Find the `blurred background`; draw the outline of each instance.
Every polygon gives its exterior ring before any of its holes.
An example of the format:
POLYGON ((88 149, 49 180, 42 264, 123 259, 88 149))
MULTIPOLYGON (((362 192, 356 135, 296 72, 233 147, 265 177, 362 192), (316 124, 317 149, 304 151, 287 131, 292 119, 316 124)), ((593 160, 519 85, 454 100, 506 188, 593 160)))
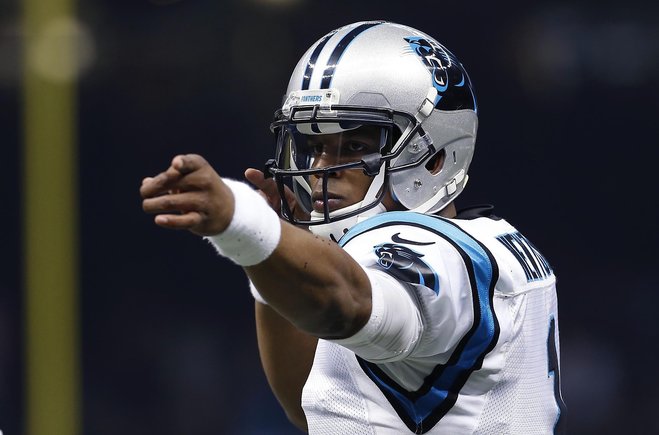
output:
MULTIPOLYGON (((270 392, 257 357, 252 302, 242 270, 218 258, 207 244, 191 234, 160 229, 142 212, 138 190, 142 177, 163 171, 176 153, 200 153, 223 175, 239 179, 245 167, 261 167, 274 151, 268 124, 284 93, 290 72, 307 47, 330 30, 356 20, 384 19, 414 26, 441 40, 465 65, 476 88, 480 116, 479 139, 468 188, 458 200, 459 207, 486 202, 528 236, 547 257, 558 275, 563 387, 571 434, 658 434, 659 378, 653 365, 659 333, 657 322, 658 215, 656 174, 659 103, 659 2, 628 1, 438 2, 267 0, 84 0, 69 14, 45 14, 39 35, 30 35, 22 13, 29 0, 0 0, 0 104, 2 212, 0 218, 0 429, 6 435, 33 433, 26 390, 34 383, 27 366, 32 325, 71 308, 71 344, 51 343, 50 353, 73 351, 73 373, 59 381, 73 385, 74 432, 97 435, 180 434, 295 434, 270 392), (39 267, 30 266, 35 250, 50 254, 73 273, 67 297, 54 296, 44 313, 26 320, 31 310, 27 289, 40 274, 39 267), (30 80, 66 89, 72 105, 71 150, 61 151, 47 140, 58 132, 27 125, 34 107, 43 109, 45 119, 59 114, 58 98, 40 105, 41 91, 25 91, 30 80), (72 167, 72 200, 64 206, 59 197, 31 199, 29 186, 49 184, 50 170, 35 170, 26 144, 31 137, 42 137, 46 167, 60 156, 72 167), (34 237, 34 228, 48 228, 64 218, 74 228, 68 239, 73 251, 63 253, 34 237), (70 218, 53 217, 46 206, 35 222, 28 219, 30 200, 70 212, 70 218), (72 61, 63 65, 56 43, 64 39, 74 47, 72 61), (28 36, 37 47, 26 55, 28 36)), ((46 402, 58 402, 60 388, 36 388, 46 402)), ((48 359, 37 358, 48 372, 48 359)))

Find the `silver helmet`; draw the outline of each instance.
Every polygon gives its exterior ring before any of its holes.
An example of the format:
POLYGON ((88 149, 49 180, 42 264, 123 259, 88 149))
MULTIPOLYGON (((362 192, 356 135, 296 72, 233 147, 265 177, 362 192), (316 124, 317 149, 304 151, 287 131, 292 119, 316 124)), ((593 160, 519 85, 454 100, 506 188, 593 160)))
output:
POLYGON ((267 171, 276 179, 283 199, 286 186, 295 193, 297 204, 295 212, 282 200, 282 214, 293 223, 308 226, 311 231, 337 240, 354 224, 385 209, 380 203, 387 191, 400 208, 426 213, 438 212, 459 195, 467 182, 467 171, 472 159, 477 128, 476 102, 467 72, 452 53, 430 36, 408 26, 380 21, 370 21, 351 24, 328 33, 309 48, 293 71, 282 107, 276 113, 271 127, 277 138, 276 156, 267 165, 267 171), (335 210, 331 209, 327 191, 328 179, 339 171, 362 171, 372 179, 363 200, 335 210), (319 146, 313 136, 350 134, 366 126, 375 139, 366 146, 360 145, 349 152, 342 150, 330 164, 320 166, 314 154, 319 146), (322 186, 322 210, 313 207, 313 192, 318 195, 318 185, 322 186), (444 158, 440 170, 435 166, 438 156, 444 158))

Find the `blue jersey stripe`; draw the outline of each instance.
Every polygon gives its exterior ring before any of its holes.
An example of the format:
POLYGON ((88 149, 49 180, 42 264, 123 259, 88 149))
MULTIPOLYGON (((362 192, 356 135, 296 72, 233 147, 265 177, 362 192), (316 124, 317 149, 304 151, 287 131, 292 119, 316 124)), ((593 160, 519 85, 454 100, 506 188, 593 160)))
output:
POLYGON ((386 396, 399 415, 411 430, 425 432, 437 423, 455 403, 458 393, 472 372, 480 368, 485 356, 495 345, 499 332, 498 323, 492 305, 493 286, 498 278, 498 268, 491 254, 484 246, 453 223, 438 217, 408 212, 391 212, 378 215, 356 225, 339 240, 340 246, 344 246, 357 236, 375 229, 395 225, 410 225, 426 229, 442 237, 454 246, 462 256, 470 276, 474 309, 474 322, 471 329, 465 334, 447 363, 437 367, 426 379, 423 386, 416 391, 408 391, 404 390, 373 364, 360 359, 360 365, 386 396))

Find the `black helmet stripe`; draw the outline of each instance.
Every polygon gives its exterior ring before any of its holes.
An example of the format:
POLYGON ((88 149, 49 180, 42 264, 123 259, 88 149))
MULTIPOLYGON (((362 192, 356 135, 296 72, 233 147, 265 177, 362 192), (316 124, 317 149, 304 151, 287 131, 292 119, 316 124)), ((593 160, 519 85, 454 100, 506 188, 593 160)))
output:
POLYGON ((323 74, 320 89, 328 89, 331 83, 336 66, 341 57, 350 43, 359 35, 366 30, 377 25, 384 23, 384 21, 373 21, 364 23, 356 27, 343 37, 343 39, 337 44, 328 61, 327 66, 323 74))
POLYGON ((308 90, 315 65, 320 54, 323 49, 328 41, 333 35, 337 33, 338 29, 329 33, 322 38, 312 53, 308 61, 303 78, 301 90, 308 90))

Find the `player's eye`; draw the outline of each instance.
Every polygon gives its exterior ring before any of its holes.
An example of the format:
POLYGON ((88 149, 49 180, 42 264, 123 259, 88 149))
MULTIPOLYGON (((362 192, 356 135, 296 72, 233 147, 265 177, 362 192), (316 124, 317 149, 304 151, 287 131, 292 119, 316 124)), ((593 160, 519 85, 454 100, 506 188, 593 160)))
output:
POLYGON ((360 142, 354 141, 350 141, 346 143, 342 147, 344 151, 345 152, 353 154, 361 154, 365 153, 368 149, 369 148, 367 144, 360 142))

